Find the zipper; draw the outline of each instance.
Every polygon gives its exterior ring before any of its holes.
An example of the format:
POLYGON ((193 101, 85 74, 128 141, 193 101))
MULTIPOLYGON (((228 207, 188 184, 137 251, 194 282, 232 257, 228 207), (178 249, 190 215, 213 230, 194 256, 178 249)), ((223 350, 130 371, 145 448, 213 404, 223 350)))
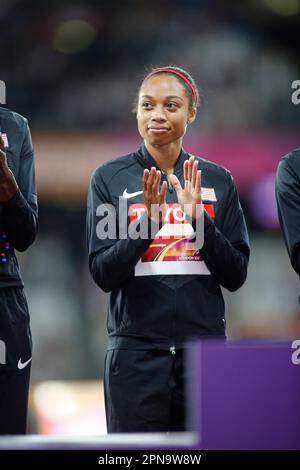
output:
POLYGON ((168 189, 170 193, 173 193, 173 188, 167 177, 166 175, 166 177, 168 185, 168 189))
MULTIPOLYGON (((174 300, 173 312, 171 318, 170 338, 173 342, 174 340, 175 325, 176 311, 176 307, 177 309, 176 302, 176 294, 174 300)), ((167 182, 168 186, 168 192, 173 195, 171 197, 170 195, 169 203, 176 203, 177 201, 176 193, 173 188, 173 187, 169 181, 166 174, 162 171, 162 173, 167 182)), ((172 356, 176 356, 176 349, 174 345, 171 345, 169 349, 172 356)))
POLYGON ((173 193, 173 187, 171 183, 169 181, 165 172, 161 170, 161 171, 165 178, 167 182, 168 187, 168 191, 171 193, 173 193))

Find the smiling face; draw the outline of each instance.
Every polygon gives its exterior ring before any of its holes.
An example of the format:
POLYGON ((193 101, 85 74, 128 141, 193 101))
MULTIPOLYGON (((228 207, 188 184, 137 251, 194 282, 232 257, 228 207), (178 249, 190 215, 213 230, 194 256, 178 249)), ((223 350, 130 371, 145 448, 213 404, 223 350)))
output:
POLYGON ((189 99, 184 87, 176 77, 169 74, 163 74, 155 75, 151 77, 142 84, 139 95, 137 111, 138 129, 145 142, 155 147, 166 145, 176 142, 180 143, 186 131, 187 124, 193 122, 196 116, 196 109, 191 110, 189 99))

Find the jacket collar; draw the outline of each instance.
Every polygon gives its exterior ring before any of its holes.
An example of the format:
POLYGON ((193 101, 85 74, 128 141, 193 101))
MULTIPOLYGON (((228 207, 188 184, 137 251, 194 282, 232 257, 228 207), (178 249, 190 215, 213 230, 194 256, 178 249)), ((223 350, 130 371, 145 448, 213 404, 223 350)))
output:
MULTIPOLYGON (((154 159, 148 151, 144 143, 140 146, 140 147, 136 154, 137 158, 144 167, 149 169, 150 170, 153 166, 158 169, 159 169, 158 165, 154 159)), ((189 155, 185 152, 183 148, 181 148, 181 150, 175 165, 174 173, 179 174, 183 172, 183 165, 185 160, 189 158, 189 155)))

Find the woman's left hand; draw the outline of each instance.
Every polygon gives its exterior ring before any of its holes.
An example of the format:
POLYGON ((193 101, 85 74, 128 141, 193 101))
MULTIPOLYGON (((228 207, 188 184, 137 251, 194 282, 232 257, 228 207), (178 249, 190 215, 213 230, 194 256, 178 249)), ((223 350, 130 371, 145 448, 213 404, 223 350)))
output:
POLYGON ((201 170, 198 170, 198 159, 197 161, 193 155, 189 159, 184 162, 184 176, 185 184, 183 189, 177 177, 173 174, 169 175, 168 179, 171 183, 176 191, 178 202, 181 206, 181 209, 188 215, 194 219, 200 218, 203 214, 203 207, 201 195, 201 170))

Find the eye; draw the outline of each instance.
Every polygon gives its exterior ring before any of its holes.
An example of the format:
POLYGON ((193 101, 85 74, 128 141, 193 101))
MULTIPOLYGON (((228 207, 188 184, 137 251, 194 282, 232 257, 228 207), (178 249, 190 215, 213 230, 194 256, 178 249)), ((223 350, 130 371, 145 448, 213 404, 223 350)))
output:
POLYGON ((174 111, 178 108, 178 104, 174 102, 169 102, 167 105, 167 107, 168 109, 173 111, 174 109, 174 111))
POLYGON ((152 104, 149 102, 142 102, 141 105, 142 108, 148 110, 146 109, 150 109, 152 108, 152 104))

